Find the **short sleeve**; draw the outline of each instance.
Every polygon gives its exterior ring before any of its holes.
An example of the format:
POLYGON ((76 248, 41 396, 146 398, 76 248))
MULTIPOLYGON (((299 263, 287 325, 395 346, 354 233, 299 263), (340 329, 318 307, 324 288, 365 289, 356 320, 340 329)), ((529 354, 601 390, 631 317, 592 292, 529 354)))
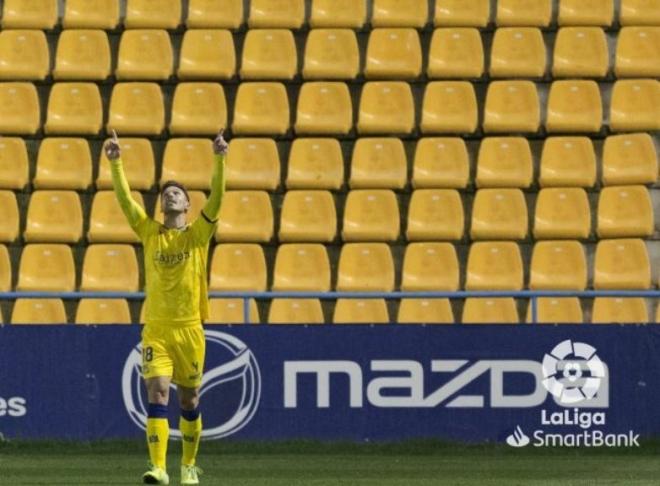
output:
POLYGON ((213 221, 206 217, 203 211, 202 211, 197 219, 193 223, 191 227, 195 241, 202 246, 208 243, 215 233, 217 225, 217 220, 213 221))

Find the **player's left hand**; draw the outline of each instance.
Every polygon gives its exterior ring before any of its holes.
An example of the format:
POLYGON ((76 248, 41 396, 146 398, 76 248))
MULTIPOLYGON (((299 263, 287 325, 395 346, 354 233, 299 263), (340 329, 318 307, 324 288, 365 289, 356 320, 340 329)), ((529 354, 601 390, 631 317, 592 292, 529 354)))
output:
POLYGON ((221 129, 215 138, 213 142, 213 150, 216 155, 226 155, 228 151, 228 144, 225 140, 223 136, 224 132, 224 129, 221 129))

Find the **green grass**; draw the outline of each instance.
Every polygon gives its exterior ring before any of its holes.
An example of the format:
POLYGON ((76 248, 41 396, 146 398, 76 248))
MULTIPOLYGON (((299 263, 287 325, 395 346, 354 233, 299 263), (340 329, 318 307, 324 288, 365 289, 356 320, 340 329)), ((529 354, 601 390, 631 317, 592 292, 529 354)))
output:
MULTIPOLYGON (((420 441, 391 444, 318 443, 305 441, 279 443, 216 442, 202 444, 198 463, 205 470, 201 485, 246 486, 345 486, 514 485, 657 485, 660 481, 660 443, 646 443, 639 449, 528 449, 518 450, 499 445, 468 446, 431 441, 420 441)), ((95 443, 31 442, 12 441, 0 444, 0 485, 138 485, 147 460, 146 446, 140 441, 103 442, 95 443)), ((178 484, 179 443, 171 443, 168 461, 172 484, 178 484)))

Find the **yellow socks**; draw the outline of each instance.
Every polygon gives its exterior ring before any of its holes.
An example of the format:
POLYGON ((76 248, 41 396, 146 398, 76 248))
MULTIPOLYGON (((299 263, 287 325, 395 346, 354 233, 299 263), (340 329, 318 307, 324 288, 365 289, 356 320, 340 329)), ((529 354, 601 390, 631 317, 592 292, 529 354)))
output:
POLYGON ((166 468, 166 458, 169 435, 169 424, 167 418, 148 418, 147 421, 147 429, 146 429, 149 452, 151 463, 155 466, 165 470, 166 468))
POLYGON ((202 429, 202 420, 198 410, 192 411, 182 411, 179 428, 182 434, 182 465, 194 465, 199 446, 202 429))

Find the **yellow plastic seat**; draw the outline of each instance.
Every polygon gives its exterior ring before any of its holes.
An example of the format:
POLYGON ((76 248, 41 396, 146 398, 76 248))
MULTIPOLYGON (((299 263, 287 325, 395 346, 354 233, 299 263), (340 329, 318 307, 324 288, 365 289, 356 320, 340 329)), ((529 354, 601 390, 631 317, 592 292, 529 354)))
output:
POLYGON ((459 265, 456 251, 453 245, 449 243, 410 243, 407 247, 403 261, 401 291, 457 291, 459 286, 459 265))
MULTIPOLYGON (((537 310, 536 323, 541 324, 560 324, 564 323, 577 324, 584 322, 584 317, 581 305, 579 299, 575 297, 561 298, 547 297, 537 299, 537 310)), ((526 323, 533 323, 531 308, 531 299, 527 309, 526 323)))
POLYGON ((649 322, 648 310, 644 298, 624 298, 616 297, 612 298, 602 297, 594 299, 591 322, 597 324, 645 323, 649 322))
POLYGON ((613 21, 614 11, 614 0, 560 0, 559 5, 558 24, 561 26, 602 26, 607 27, 611 25, 613 21))
POLYGON ((6 246, 0 243, 0 292, 9 292, 11 288, 12 275, 11 264, 8 251, 6 246))
POLYGON ((209 288, 215 291, 265 291, 267 283, 266 261, 261 246, 257 244, 219 244, 214 248, 211 264, 209 288))
POLYGON ((0 140, 0 188, 7 189, 21 190, 27 185, 29 178, 29 170, 27 150, 25 142, 21 137, 2 137, 0 140))
POLYGON ((80 300, 77 307, 75 321, 76 324, 86 324, 90 325, 105 324, 132 324, 128 302, 124 299, 106 299, 86 298, 80 300))
POLYGON ((207 28, 238 29, 244 22, 243 0, 188 0, 188 12, 186 20, 186 25, 188 29, 203 29, 207 28))
POLYGON ((82 236, 83 221, 82 216, 82 209, 79 197, 75 191, 59 191, 41 190, 32 192, 27 212, 26 227, 23 236, 26 242, 37 242, 74 243, 79 241, 82 236))
POLYGON ((415 108, 411 89, 409 84, 401 81, 386 81, 382 82, 368 82, 363 85, 360 102, 357 131, 361 134, 374 134, 378 133, 393 134, 397 133, 407 134, 413 131, 415 120, 415 108))
POLYGON ((589 237, 591 230, 591 217, 589 201, 586 192, 583 188, 544 188, 539 191, 536 205, 533 234, 535 239, 557 239, 561 238, 584 239, 589 237))
POLYGON ((528 140, 523 137, 489 137, 483 139, 479 149, 477 165, 476 182, 477 187, 527 188, 532 184, 533 168, 532 155, 528 140))
POLYGON ((649 191, 643 185, 634 185, 630 186, 612 186, 603 188, 599 194, 597 232, 599 238, 642 237, 650 237, 654 232, 654 210, 649 191))
POLYGON ((353 127, 353 111, 351 98, 347 85, 342 82, 308 82, 303 84, 299 91, 295 127, 296 133, 304 135, 311 134, 337 134, 346 135, 353 127))
POLYGON ((435 7, 434 26, 454 26, 477 27, 486 27, 490 20, 490 0, 435 0, 435 7))
POLYGON ((117 67, 115 73, 117 80, 134 80, 153 81, 166 80, 173 74, 173 52, 168 33, 161 29, 138 29, 134 30, 125 30, 120 39, 117 67))
MULTIPOLYGON (((244 303, 243 299, 235 298, 211 298, 209 301, 209 316, 204 324, 246 324, 244 312, 244 303)), ((258 308, 255 300, 250 298, 249 302, 248 317, 250 323, 257 324, 260 322, 260 318, 258 308)))
POLYGON ((225 128, 227 123, 227 109, 224 91, 220 83, 179 82, 175 88, 169 131, 171 135, 216 135, 220 129, 225 128))
POLYGON ((373 0, 373 8, 371 21, 372 27, 404 27, 423 28, 428 21, 428 2, 424 0, 373 0))
POLYGON ((598 27, 564 27, 558 30, 554 48, 552 73, 554 77, 578 77, 601 78, 606 76, 609 68, 609 56, 608 47, 604 31, 598 27))
POLYGON ((518 77, 535 78, 543 77, 546 70, 546 50, 541 30, 533 27, 499 28, 495 31, 491 52, 489 73, 491 77, 498 78, 518 77))
POLYGON ((476 193, 474 200, 472 211, 470 237, 475 240, 484 239, 525 239, 528 233, 528 213, 524 193, 519 189, 507 189, 496 188, 492 189, 479 189, 476 193))
POLYGON ((343 185, 344 171, 344 161, 340 144, 336 139, 324 138, 298 138, 292 143, 289 155, 286 185, 287 189, 320 189, 337 190, 343 185))
POLYGON ((521 290, 523 286, 523 270, 521 254, 518 245, 513 242, 476 242, 471 245, 467 263, 466 281, 465 286, 466 290, 521 290))
POLYGON ((100 29, 111 30, 117 27, 119 20, 120 9, 119 0, 66 0, 63 20, 63 25, 64 29, 100 29))
POLYGON ((44 80, 50 71, 50 63, 48 46, 44 32, 37 30, 2 30, 0 34, 0 80, 44 80))
POLYGON ((104 81, 111 73, 111 52, 107 34, 101 30, 76 30, 72 29, 62 31, 58 38, 55 60, 55 67, 53 71, 53 78, 57 80, 75 80, 104 81))
POLYGON ((304 0, 251 0, 248 23, 250 29, 257 28, 282 28, 297 29, 301 28, 305 19, 305 4, 304 0))
POLYGON ((313 29, 308 33, 305 47, 304 62, 302 74, 305 79, 354 79, 358 75, 360 67, 360 58, 356 34, 351 29, 313 29))
POLYGON ((400 219, 398 203, 394 192, 390 190, 353 190, 348 193, 344 214, 342 237, 343 241, 395 241, 399 235, 400 219))
POLYGON ((468 185, 470 169, 469 164, 469 159, 465 142, 462 138, 454 137, 430 137, 419 139, 416 148, 413 165, 412 186, 416 188, 450 188, 463 189, 468 185))
POLYGON ((240 83, 234 106, 233 130, 234 134, 263 134, 282 135, 286 133, 289 127, 289 103, 287 93, 283 83, 265 83, 253 82, 251 83, 240 83))
MULTIPOLYGON (((190 207, 186 215, 186 221, 190 224, 194 222, 200 215, 201 211, 206 203, 207 198, 205 193, 201 191, 187 191, 190 198, 190 207)), ((161 206, 162 197, 157 197, 153 217, 156 221, 162 224, 163 222, 163 214, 161 206)))
POLYGON ((529 26, 546 27, 550 24, 552 13, 552 0, 498 0, 497 4, 496 21, 497 26, 529 26))
POLYGON ((651 272, 648 252, 643 239, 617 239, 615 240, 600 240, 596 247, 594 270, 594 289, 648 289, 651 285, 651 272))
POLYGON ((57 23, 58 19, 58 0, 6 0, 3 2, 2 23, 2 29, 39 29, 46 30, 53 29, 57 23))
MULTIPOLYGON (((99 191, 95 193, 92 204, 87 237, 88 242, 93 243, 139 243, 139 239, 129 225, 127 219, 123 213, 115 195, 114 191, 99 191)), ((131 196, 140 206, 144 207, 144 202, 141 193, 136 191, 132 191, 131 196)))
POLYGON ((482 41, 479 32, 476 28, 436 28, 433 34, 429 48, 427 74, 431 79, 436 78, 479 78, 483 74, 484 64, 484 55, 482 41))
POLYGON ((278 247, 274 266, 273 291, 313 291, 326 292, 330 290, 331 282, 330 264, 326 248, 321 244, 315 243, 307 244, 283 244, 278 247))
MULTIPOLYGON (((19 213, 18 204, 14 192, 9 190, 0 190, 0 205, 3 209, 2 213, 0 213, 0 241, 10 243, 17 239, 19 232, 19 213)), ((6 249, 3 245, 1 248, 6 252, 6 249)))
POLYGON ((341 28, 360 29, 366 23, 367 9, 367 0, 313 0, 311 8, 310 25, 313 28, 341 28))
POLYGON ((63 292, 74 291, 76 279, 76 271, 72 252, 70 246, 63 244, 27 244, 23 248, 20 260, 16 291, 59 291, 63 292))
POLYGON ((57 189, 86 190, 92 183, 92 166, 91 155, 88 143, 84 138, 43 138, 40 146, 37 160, 36 173, 33 183, 36 189, 57 189))
POLYGON ((333 315, 333 324, 386 324, 390 322, 389 315, 386 303, 384 299, 350 299, 337 299, 333 315))
POLYGON ((587 137, 547 137, 544 143, 541 157, 539 183, 542 187, 592 187, 596 180, 596 157, 592 141, 587 137))
POLYGON ((418 189, 413 192, 408 209, 406 236, 408 241, 460 240, 463 236, 464 228, 464 218, 463 205, 458 191, 453 189, 418 189))
POLYGON ((655 131, 660 130, 660 82, 655 79, 635 79, 633 80, 620 80, 615 82, 613 87, 610 108, 610 129, 614 131, 655 131))
POLYGON ((40 299, 20 298, 15 301, 12 313, 11 320, 11 325, 38 324, 67 324, 66 312, 63 301, 55 298, 51 299, 40 299))
POLYGON ((603 151, 602 181, 604 185, 651 184, 657 182, 658 172, 657 156, 653 140, 648 133, 633 133, 627 134, 610 136, 605 139, 603 151))
POLYGON ((229 30, 190 29, 185 32, 181 46, 177 76, 180 80, 199 80, 204 79, 227 80, 233 77, 236 71, 236 56, 233 38, 229 30))
MULTIPOLYGON (((122 158, 125 175, 132 190, 148 190, 155 184, 155 163, 153 150, 150 141, 144 138, 124 138, 122 137, 120 141, 122 158)), ((110 163, 102 149, 100 157, 98 177, 95 184, 98 189, 112 189, 110 163)))
POLYGON ((245 41, 242 52, 242 59, 240 73, 241 78, 249 80, 274 79, 291 80, 297 74, 297 53, 293 35, 290 30, 282 29, 250 29, 245 37, 245 41))
POLYGON ((62 82, 53 85, 49 96, 48 105, 47 120, 44 129, 47 134, 74 134, 95 135, 101 130, 103 119, 103 110, 100 92, 98 86, 93 83, 76 83, 62 82))
POLYGON ((394 291, 394 265, 390 248, 386 243, 346 243, 342 248, 340 253, 336 287, 336 291, 364 291, 387 292, 394 291))
POLYGON ((397 316, 397 323, 402 324, 453 324, 455 320, 449 299, 433 299, 409 298, 407 299, 401 299, 397 316))
POLYGON ((353 148, 349 185, 353 189, 373 189, 377 188, 390 189, 403 189, 406 183, 407 173, 407 162, 403 142, 397 138, 387 137, 389 138, 361 138, 357 140, 353 148))
POLYGON ((621 0, 619 20, 622 26, 635 25, 660 25, 660 0, 621 0))
POLYGON ((467 298, 463 308, 461 323, 465 324, 518 324, 520 320, 514 299, 512 298, 467 298))
POLYGON ((642 26, 637 27, 624 27, 618 32, 614 71, 617 77, 660 77, 660 49, 656 46, 660 45, 660 27, 642 26))
POLYGON ((423 133, 472 133, 477 129, 478 117, 477 101, 473 85, 466 81, 434 81, 427 84, 424 95, 422 110, 421 129, 423 133))
POLYGON ((292 241, 321 242, 331 242, 335 238, 337 230, 337 216, 334 202, 331 192, 324 190, 290 190, 285 195, 281 211, 281 219, 278 238, 282 242, 292 241))
POLYGON ((155 83, 141 82, 129 82, 127 83, 116 83, 113 87, 110 103, 109 117, 106 130, 110 133, 114 129, 120 136, 133 135, 158 135, 164 130, 165 118, 163 97, 159 85, 155 83))
POLYGON ((8 82, 4 83, 0 83, 0 134, 34 135, 40 129, 40 108, 38 95, 35 87, 32 83, 24 82, 8 82))
POLYGON ((267 242, 271 240, 273 235, 273 213, 269 195, 264 191, 227 191, 224 196, 219 214, 216 235, 216 241, 231 242, 267 242))
POLYGON ((268 318, 268 324, 324 324, 324 317, 320 301, 317 299, 292 299, 278 298, 271 301, 268 318))
POLYGON ((551 86, 548 98, 546 121, 545 127, 548 132, 598 132, 601 128, 603 113, 601 98, 598 85, 595 81, 587 80, 566 80, 562 81, 554 81, 551 86))
POLYGON ((210 190, 214 161, 212 143, 209 139, 193 138, 170 138, 166 144, 163 158, 160 182, 161 185, 170 180, 176 180, 190 190, 210 190))
POLYGON ((376 28, 370 32, 367 48, 364 74, 367 79, 415 79, 421 74, 422 60, 421 45, 417 31, 412 28, 376 28))
POLYGON ((578 241, 545 241, 537 242, 534 246, 531 262, 529 288, 535 290, 585 290, 587 283, 587 263, 584 248, 578 241))
POLYGON ((114 291, 137 292, 139 288, 139 275, 138 264, 134 248, 127 244, 93 244, 88 246, 85 253, 82 271, 81 291, 114 291))
MULTIPOLYGON (((271 191, 278 188, 280 180, 280 159, 276 143, 273 139, 265 138, 238 138, 230 141, 225 168, 226 185, 228 189, 258 189, 271 191)), ((208 144, 209 155, 212 161, 211 143, 208 144)))
POLYGON ((515 132, 534 133, 539 129, 540 121, 540 110, 538 94, 535 84, 530 81, 494 81, 489 84, 485 101, 483 128, 485 132, 498 133, 515 132))
POLYGON ((181 4, 181 0, 159 0, 157 3, 152 0, 127 0, 124 22, 125 29, 175 29, 180 25, 182 13, 181 4))

